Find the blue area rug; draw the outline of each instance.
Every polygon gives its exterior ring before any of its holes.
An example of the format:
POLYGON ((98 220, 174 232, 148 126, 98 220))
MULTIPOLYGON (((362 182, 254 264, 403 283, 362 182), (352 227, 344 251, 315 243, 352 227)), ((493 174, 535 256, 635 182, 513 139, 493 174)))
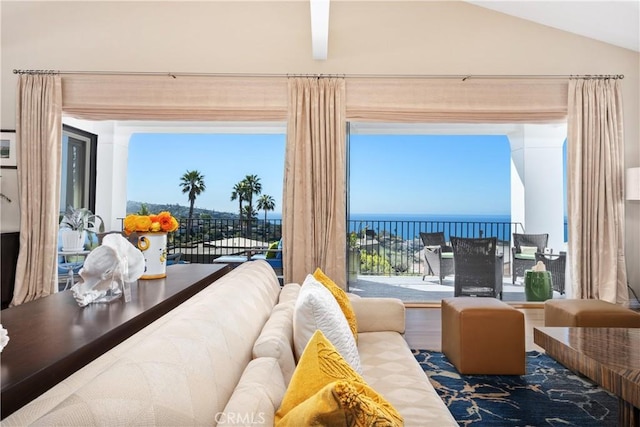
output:
POLYGON ((422 350, 413 350, 414 355, 430 379, 432 384, 449 409, 458 423, 463 426, 616 426, 618 418, 618 401, 616 397, 591 382, 587 379, 572 372, 545 354, 537 352, 528 352, 526 358, 527 374, 522 376, 478 375, 460 375, 455 368, 442 353, 422 350))

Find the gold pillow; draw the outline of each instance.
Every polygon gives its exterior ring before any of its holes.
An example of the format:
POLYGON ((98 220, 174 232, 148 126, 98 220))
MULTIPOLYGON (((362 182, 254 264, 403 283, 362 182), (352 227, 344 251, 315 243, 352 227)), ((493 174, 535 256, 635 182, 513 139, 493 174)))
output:
POLYGON ((336 300, 347 320, 347 321, 357 343, 357 323, 356 316, 350 301, 345 291, 341 288, 319 268, 317 268, 313 274, 314 278, 325 286, 329 290, 336 300))
POLYGON ((303 421, 309 417, 336 417, 336 411, 342 411, 347 426, 361 426, 356 421, 366 419, 394 420, 394 423, 380 425, 402 425, 402 418, 395 408, 366 384, 363 378, 353 370, 322 332, 317 330, 307 344, 294 372, 280 407, 275 415, 276 427, 291 425, 294 426, 305 425, 303 421), (325 391, 325 386, 337 382, 333 387, 325 391), (310 408, 314 408, 315 415, 309 414, 310 408), (350 387, 338 384, 345 381, 350 387), (301 409, 296 408, 305 402, 301 409), (358 415, 352 419, 351 415, 358 415))
POLYGON ((403 426, 403 420, 395 411, 389 410, 390 404, 375 398, 378 394, 365 384, 353 383, 346 381, 334 381, 325 386, 318 392, 297 406, 283 417, 275 426, 280 427, 318 426, 379 427, 403 426))

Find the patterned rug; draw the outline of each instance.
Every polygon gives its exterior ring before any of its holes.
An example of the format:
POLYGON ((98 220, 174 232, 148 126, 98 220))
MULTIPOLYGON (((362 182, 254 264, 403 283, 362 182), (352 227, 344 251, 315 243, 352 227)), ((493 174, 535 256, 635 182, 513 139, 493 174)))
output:
POLYGON ((463 426, 616 426, 618 413, 616 397, 595 385, 585 378, 570 371, 544 353, 534 352, 527 352, 527 374, 522 376, 476 375, 460 375, 455 368, 442 353, 422 350, 413 350, 414 355, 430 379, 432 384, 449 409, 458 423, 463 426))

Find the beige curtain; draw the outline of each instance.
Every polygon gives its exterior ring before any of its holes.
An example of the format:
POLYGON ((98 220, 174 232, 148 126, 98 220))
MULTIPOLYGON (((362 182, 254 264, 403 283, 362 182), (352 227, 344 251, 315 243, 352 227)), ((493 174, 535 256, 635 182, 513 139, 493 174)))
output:
POLYGON ((288 124, 285 166, 283 214, 284 280, 302 283, 306 275, 319 267, 341 287, 346 288, 346 164, 344 103, 345 99, 345 79, 333 78, 290 78, 288 86, 289 96, 288 124))
POLYGON ((286 119, 287 111, 287 77, 180 76, 160 75, 97 75, 71 74, 62 76, 63 98, 63 110, 66 114, 79 118, 93 120, 203 120, 282 121, 286 119))
POLYGON ((572 280, 575 298, 600 299, 615 303, 628 304, 628 295, 624 249, 624 207, 623 186, 624 164, 622 101, 618 79, 573 79, 569 81, 568 104, 568 193, 569 249, 572 280))
POLYGON ((57 252, 58 218, 60 191, 60 167, 62 128, 61 117, 61 81, 58 75, 20 75, 18 79, 16 115, 16 128, 19 190, 20 194, 20 251, 17 263, 14 295, 11 305, 18 305, 54 293, 57 282, 57 252))

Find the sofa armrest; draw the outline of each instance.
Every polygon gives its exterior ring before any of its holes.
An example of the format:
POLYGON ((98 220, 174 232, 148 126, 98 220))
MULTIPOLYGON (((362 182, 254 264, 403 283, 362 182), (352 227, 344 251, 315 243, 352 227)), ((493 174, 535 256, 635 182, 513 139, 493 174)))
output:
POLYGON ((356 298, 350 300, 356 316, 358 328, 358 332, 367 332, 394 331, 401 333, 405 333, 405 307, 403 303, 400 299, 392 298, 370 298, 356 298))

